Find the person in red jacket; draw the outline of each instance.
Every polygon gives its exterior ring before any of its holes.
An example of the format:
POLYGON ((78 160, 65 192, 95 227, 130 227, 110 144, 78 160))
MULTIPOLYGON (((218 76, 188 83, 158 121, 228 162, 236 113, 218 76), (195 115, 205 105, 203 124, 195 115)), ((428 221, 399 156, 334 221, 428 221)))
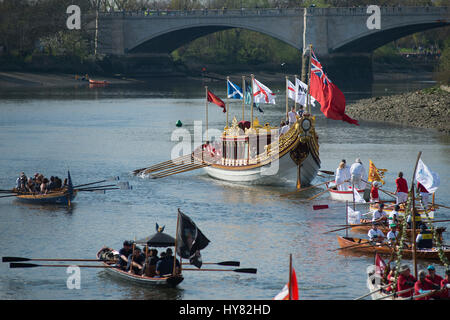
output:
POLYGON ((379 202, 379 194, 378 189, 379 185, 377 181, 374 181, 372 185, 372 187, 370 193, 370 202, 379 202))
POLYGON ((400 274, 397 280, 397 292, 399 292, 408 289, 412 289, 410 290, 399 294, 399 296, 404 298, 407 297, 411 297, 413 294, 413 289, 416 281, 415 277, 410 274, 410 268, 406 265, 402 265, 399 271, 401 273, 400 274))
POLYGON ((407 201, 408 193, 408 189, 407 182, 403 177, 403 172, 399 172, 398 177, 395 181, 396 185, 396 192, 395 192, 397 195, 397 204, 402 203, 407 201))
MULTIPOLYGON (((427 282, 426 278, 427 274, 426 274, 425 270, 420 270, 418 274, 419 280, 415 282, 414 289, 414 296, 420 295, 428 292, 433 291, 433 287, 428 280, 427 282)), ((429 300, 431 296, 430 295, 423 297, 419 298, 415 298, 415 300, 429 300)))
POLYGON ((450 300, 450 269, 447 269, 445 278, 441 281, 441 288, 442 292, 441 295, 441 299, 450 300))
MULTIPOLYGON (((432 265, 427 266, 428 274, 425 280, 431 285, 433 289, 440 289, 441 287, 441 283, 443 279, 442 277, 436 274, 435 267, 432 265)), ((432 294, 431 298, 436 299, 440 299, 442 295, 441 293, 437 293, 433 295, 432 294)))

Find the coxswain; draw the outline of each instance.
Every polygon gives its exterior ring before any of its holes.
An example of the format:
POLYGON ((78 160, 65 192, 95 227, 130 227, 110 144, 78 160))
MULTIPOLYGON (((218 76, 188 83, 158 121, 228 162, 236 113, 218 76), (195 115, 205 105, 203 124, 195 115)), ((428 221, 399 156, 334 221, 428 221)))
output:
MULTIPOLYGON (((436 274, 436 271, 434 266, 430 264, 427 268, 428 274, 425 279, 430 285, 433 289, 437 290, 441 289, 441 284, 444 279, 440 276, 436 274)), ((442 296, 442 292, 434 294, 429 298, 432 298, 436 300, 441 299, 442 296)))
POLYGON ((399 294, 399 296, 403 298, 410 297, 413 295, 413 289, 416 281, 415 277, 410 274, 410 268, 406 265, 402 265, 399 270, 400 274, 397 280, 397 292, 403 291, 408 289, 412 289, 410 290, 399 294))
POLYGON ((407 201, 408 193, 408 189, 407 182, 403 177, 403 172, 399 172, 398 177, 395 181, 396 187, 397 200, 396 203, 397 204, 403 203, 407 201))
POLYGON ((130 241, 126 240, 123 243, 123 248, 119 250, 119 259, 116 266, 123 270, 125 270, 127 266, 128 262, 128 258, 132 252, 132 244, 130 241))
POLYGON ((365 182, 361 181, 367 179, 367 176, 365 168, 362 163, 361 159, 357 158, 350 168, 351 179, 352 185, 356 188, 362 190, 360 189, 365 189, 365 182))
MULTIPOLYGON (((415 282, 414 289, 414 294, 415 296, 431 292, 433 290, 433 286, 427 281, 426 280, 426 274, 425 270, 420 270, 418 274, 418 278, 420 278, 415 282)), ((415 298, 415 300, 429 300, 430 296, 429 295, 424 297, 419 298, 415 298)))
POLYGON ((433 246, 433 235, 431 231, 432 230, 427 229, 426 225, 422 224, 420 233, 417 235, 416 240, 416 244, 418 249, 431 249, 433 246))
POLYGON ((383 241, 384 235, 382 231, 377 228, 377 223, 373 222, 375 223, 372 223, 372 229, 369 230, 368 235, 370 241, 373 242, 380 243, 383 241))
POLYGON ((418 181, 417 188, 421 196, 421 201, 424 209, 426 210, 428 209, 429 197, 430 194, 426 188, 419 182, 418 181))

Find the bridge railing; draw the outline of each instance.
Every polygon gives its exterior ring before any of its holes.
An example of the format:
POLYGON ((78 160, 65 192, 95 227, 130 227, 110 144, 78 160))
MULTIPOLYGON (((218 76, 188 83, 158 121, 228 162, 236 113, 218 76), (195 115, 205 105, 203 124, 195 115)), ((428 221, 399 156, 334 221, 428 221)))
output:
MULTIPOLYGON (((347 16, 358 15, 368 15, 367 11, 367 7, 346 7, 324 8, 311 7, 305 8, 262 8, 220 9, 208 9, 182 10, 150 10, 128 11, 121 11, 101 12, 100 14, 105 17, 112 16, 139 17, 164 17, 215 16, 284 16, 304 14, 304 10, 306 9, 308 15, 318 16, 325 15, 343 15, 347 16)), ((385 7, 381 6, 379 12, 383 15, 397 15, 402 14, 406 15, 429 14, 439 14, 448 15, 449 11, 449 7, 435 7, 431 6, 423 7, 385 7)))

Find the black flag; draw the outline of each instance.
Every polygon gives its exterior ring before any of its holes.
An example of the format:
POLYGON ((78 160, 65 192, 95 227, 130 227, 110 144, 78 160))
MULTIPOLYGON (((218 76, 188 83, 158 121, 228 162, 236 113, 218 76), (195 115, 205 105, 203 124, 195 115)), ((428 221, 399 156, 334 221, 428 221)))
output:
POLYGON ((202 262, 201 257, 200 250, 204 249, 210 242, 197 227, 193 221, 186 215, 184 214, 178 209, 178 215, 179 222, 177 232, 177 253, 181 258, 189 259, 190 263, 194 265, 198 268, 201 268, 202 262))

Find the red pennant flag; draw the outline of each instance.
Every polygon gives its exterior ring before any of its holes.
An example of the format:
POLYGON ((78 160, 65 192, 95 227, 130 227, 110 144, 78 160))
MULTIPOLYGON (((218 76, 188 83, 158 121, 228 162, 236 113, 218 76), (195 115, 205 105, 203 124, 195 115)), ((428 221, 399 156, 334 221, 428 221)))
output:
POLYGON ((208 89, 207 94, 207 98, 208 102, 214 103, 215 104, 222 108, 223 108, 223 112, 226 113, 226 109, 225 104, 220 98, 215 95, 210 91, 208 89))
POLYGON ((375 262, 376 274, 380 275, 378 276, 383 276, 386 266, 386 264, 382 258, 380 257, 378 253, 377 252, 375 258, 375 262))
POLYGON ((346 103, 345 98, 341 90, 330 81, 324 72, 322 66, 312 51, 311 54, 311 65, 310 88, 310 94, 321 104, 321 110, 326 117, 331 119, 344 121, 352 124, 359 125, 357 120, 351 118, 345 114, 345 107, 346 103))
POLYGON ((298 289, 298 285, 295 270, 296 269, 292 268, 291 279, 291 283, 287 283, 283 288, 281 292, 276 295, 272 300, 289 300, 289 289, 291 292, 291 300, 299 300, 298 289))

